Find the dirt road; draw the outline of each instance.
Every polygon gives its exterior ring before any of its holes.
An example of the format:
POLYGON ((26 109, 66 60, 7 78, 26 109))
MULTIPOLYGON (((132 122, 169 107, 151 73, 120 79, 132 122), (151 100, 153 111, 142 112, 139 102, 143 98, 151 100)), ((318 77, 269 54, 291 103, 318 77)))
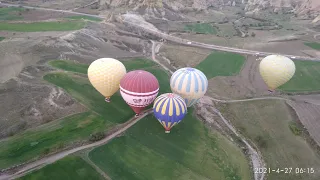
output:
MULTIPOLYGON (((167 34, 153 29, 147 28, 138 23, 134 23, 129 20, 130 21, 126 21, 125 18, 123 22, 137 27, 146 31, 154 35, 170 41, 188 46, 198 47, 203 48, 228 52, 232 52, 242 54, 246 54, 260 56, 266 56, 274 54, 275 53, 264 52, 260 51, 256 51, 243 49, 227 47, 223 46, 219 46, 211 44, 207 44, 189 40, 188 39, 184 39, 167 34)), ((29 9, 34 9, 47 11, 60 12, 79 15, 82 15, 105 19, 106 17, 99 15, 95 15, 77 12, 75 12, 71 10, 61 10, 46 8, 27 6, 5 3, 1 3, 0 5, 4 6, 13 7, 21 7, 29 9)), ((320 61, 318 58, 315 58, 303 56, 295 56, 295 60, 299 60, 320 61)), ((281 54, 281 55, 289 57, 293 57, 295 55, 291 55, 281 54)))
POLYGON ((151 109, 144 111, 144 114, 143 114, 136 118, 136 117, 131 118, 131 119, 127 122, 132 121, 126 125, 112 134, 104 138, 103 140, 95 142, 94 143, 78 147, 70 150, 64 151, 58 153, 44 158, 30 163, 25 166, 17 172, 13 174, 4 174, 0 175, 0 180, 16 179, 17 178, 21 177, 30 172, 34 170, 39 169, 46 165, 50 164, 76 152, 86 149, 103 145, 107 143, 114 138, 124 132, 129 128, 135 124, 144 117, 152 113, 152 109, 151 109))
MULTIPOLYGON (((222 114, 218 110, 214 108, 214 112, 222 119, 224 123, 236 136, 240 138, 247 147, 250 157, 252 164, 253 170, 257 168, 264 168, 265 166, 265 164, 262 157, 258 152, 258 151, 253 148, 246 140, 247 139, 243 138, 240 134, 239 135, 233 126, 229 123, 229 121, 224 118, 222 114)), ((285 99, 283 98, 272 97, 258 98, 253 99, 237 100, 221 100, 209 97, 211 100, 219 102, 241 102, 257 100, 266 99, 285 99)), ((164 66, 166 65, 161 64, 160 61, 157 60, 155 56, 156 50, 155 51, 156 44, 154 41, 150 41, 152 42, 152 59, 161 66, 166 68, 167 70, 168 68, 164 66)), ((264 175, 263 173, 261 174, 254 173, 254 180, 262 180, 264 179, 264 175)), ((171 72, 172 75, 172 71, 168 71, 171 72)))

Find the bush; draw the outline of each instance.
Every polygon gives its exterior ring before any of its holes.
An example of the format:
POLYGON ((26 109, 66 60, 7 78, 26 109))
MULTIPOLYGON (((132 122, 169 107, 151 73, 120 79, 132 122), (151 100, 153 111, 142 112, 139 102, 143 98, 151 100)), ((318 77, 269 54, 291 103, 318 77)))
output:
POLYGON ((50 152, 50 148, 45 148, 44 150, 43 148, 42 154, 45 155, 49 154, 50 152))
POLYGON ((264 137, 259 135, 259 136, 256 137, 255 140, 260 148, 265 148, 263 149, 267 148, 267 141, 264 137))
POLYGON ((301 135, 302 131, 299 127, 297 123, 293 122, 290 122, 289 125, 289 127, 292 133, 297 136, 301 135))
POLYGON ((98 141, 104 138, 105 136, 104 132, 98 132, 96 133, 90 134, 90 136, 89 141, 93 142, 98 141))

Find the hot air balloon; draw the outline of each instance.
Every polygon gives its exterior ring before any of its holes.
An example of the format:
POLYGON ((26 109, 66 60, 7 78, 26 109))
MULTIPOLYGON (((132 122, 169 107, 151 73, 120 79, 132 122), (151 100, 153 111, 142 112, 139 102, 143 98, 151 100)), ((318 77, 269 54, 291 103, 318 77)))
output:
POLYGON ((183 98, 184 98, 186 103, 187 107, 191 107, 194 104, 202 97, 203 97, 207 90, 208 85, 208 81, 206 77, 200 70, 193 68, 188 67, 186 68, 182 68, 173 73, 170 80, 170 84, 172 92, 179 95, 183 98))
POLYGON ((89 80, 95 89, 102 94, 105 98, 105 102, 110 102, 110 98, 113 94, 119 90, 119 87, 120 81, 124 76, 126 73, 126 69, 124 65, 119 61, 115 59, 111 58, 100 58, 102 59, 98 59, 91 63, 88 69, 88 76, 89 80))
POLYGON ((161 95, 154 101, 153 110, 154 115, 164 128, 166 133, 170 133, 170 129, 181 121, 185 116, 187 112, 187 107, 183 98, 176 94, 171 93, 167 93, 161 95))
POLYGON ((271 92, 275 90, 278 87, 284 84, 290 80, 293 76, 295 72, 295 66, 294 62, 290 59, 284 56, 278 55, 270 55, 261 60, 259 68, 260 72, 260 73, 263 79, 271 92))
POLYGON ((149 72, 142 70, 136 70, 134 71, 128 72, 123 78, 120 83, 120 91, 121 95, 125 101, 133 110, 136 113, 136 117, 137 116, 142 112, 144 108, 152 103, 158 94, 159 90, 159 84, 157 79, 154 75, 149 72))

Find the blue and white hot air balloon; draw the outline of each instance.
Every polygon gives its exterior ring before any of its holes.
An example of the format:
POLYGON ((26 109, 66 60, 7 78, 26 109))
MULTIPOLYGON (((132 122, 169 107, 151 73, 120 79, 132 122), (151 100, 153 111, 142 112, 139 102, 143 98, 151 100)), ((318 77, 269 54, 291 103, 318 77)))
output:
POLYGON ((153 107, 153 111, 154 115, 164 128, 166 133, 170 133, 170 129, 181 121, 185 116, 187 112, 187 108, 184 99, 176 94, 171 93, 167 93, 159 96, 155 99, 153 107))
POLYGON ((183 98, 185 99, 185 104, 186 102, 187 107, 191 107, 194 104, 202 97, 203 97, 207 90, 208 85, 208 81, 207 78, 204 73, 203 73, 199 70, 194 68, 186 67, 187 68, 182 68, 175 71, 171 77, 170 82, 171 89, 173 93, 177 94, 183 98))

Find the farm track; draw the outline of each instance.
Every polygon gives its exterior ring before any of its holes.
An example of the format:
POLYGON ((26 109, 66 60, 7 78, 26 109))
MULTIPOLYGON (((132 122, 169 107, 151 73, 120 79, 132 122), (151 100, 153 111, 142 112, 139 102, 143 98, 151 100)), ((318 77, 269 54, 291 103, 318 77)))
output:
MULTIPOLYGON (((219 46, 212 44, 207 44, 180 38, 155 30, 148 28, 137 23, 132 23, 134 22, 130 21, 123 20, 123 23, 126 23, 137 27, 149 33, 169 41, 188 46, 198 47, 207 49, 223 51, 228 52, 232 52, 241 54, 245 54, 261 56, 266 56, 274 54, 274 53, 258 51, 249 50, 236 48, 227 47, 223 46, 219 46)), ((2 6, 15 7, 22 7, 28 9, 33 9, 46 11, 59 12, 71 14, 81 15, 99 18, 105 19, 106 17, 105 16, 88 14, 86 13, 75 12, 71 10, 61 10, 46 8, 36 7, 30 6, 26 6, 14 4, 5 3, 1 3, 2 6)), ((295 56, 297 61, 298 60, 320 61, 318 58, 315 58, 303 56, 295 56)), ((294 55, 291 55, 281 54, 281 55, 290 57, 294 55)))
MULTIPOLYGON (((238 137, 242 140, 243 143, 247 146, 249 153, 250 158, 252 163, 253 170, 257 168, 265 168, 265 164, 262 157, 259 152, 252 147, 247 141, 247 140, 237 133, 236 129, 230 124, 228 120, 224 118, 224 117, 220 112, 220 111, 214 108, 214 113, 215 113, 221 118, 224 123, 228 128, 230 130, 238 137)), ((283 100, 285 98, 275 98, 271 97, 261 98, 252 99, 240 100, 221 100, 209 97, 212 100, 218 102, 222 102, 226 103, 231 102, 242 102, 258 100, 265 99, 279 99, 283 100)), ((156 53, 160 48, 155 49, 156 45, 157 44, 153 41, 151 41, 152 43, 152 59, 160 65, 163 66, 165 66, 158 61, 155 56, 156 53)), ((264 175, 263 173, 261 174, 254 173, 254 180, 262 180, 264 179, 264 175)), ((172 74, 172 73, 170 70, 169 72, 172 74)))
MULTIPOLYGON (((54 162, 68 155, 81 150, 98 146, 105 144, 111 140, 125 131, 144 117, 153 111, 149 110, 144 114, 137 118, 132 118, 129 123, 114 133, 108 136, 102 140, 91 144, 79 147, 52 155, 31 163, 27 165, 17 172, 11 175, 5 174, 0 175, 0 180, 9 179, 14 179, 22 176, 29 172, 40 168, 46 165, 54 162)), ((255 55, 259 52, 259 56, 264 56, 274 54, 272 53, 264 52, 233 48, 208 44, 201 43, 180 38, 157 31, 152 30, 135 23, 125 21, 126 23, 131 24, 138 27, 143 29, 146 31, 164 39, 184 45, 203 48, 243 54, 255 55)), ((243 142, 247 145, 251 159, 253 164, 253 168, 261 168, 265 167, 262 157, 255 149, 251 147, 243 137, 239 136, 236 131, 233 127, 222 115, 218 110, 214 111, 218 114, 230 130, 236 135, 241 138, 243 142)), ((60 10, 27 6, 23 6, 4 3, 1 4, 5 6, 16 7, 24 7, 24 8, 58 12, 81 15, 100 18, 106 18, 102 16, 83 13, 75 12, 68 10, 60 10)), ((262 100, 273 99, 291 101, 291 100, 285 98, 277 97, 260 97, 262 98, 257 98, 238 100, 223 100, 211 98, 213 101, 225 103, 245 102, 258 100, 262 100)), ((155 61, 167 70, 172 73, 172 72, 158 61, 156 59, 154 50, 155 46, 155 42, 152 41, 152 59, 155 61)), ((297 59, 301 60, 320 61, 319 59, 313 58, 300 56, 296 56, 297 59)), ((255 180, 264 180, 264 174, 258 175, 260 174, 254 174, 255 180)), ((316 40, 317 35, 313 36, 316 40)), ((283 55, 286 56, 293 56, 291 55, 283 55)))
POLYGON ((23 176, 30 172, 41 168, 45 166, 61 159, 69 155, 82 150, 99 146, 103 145, 107 143, 124 132, 139 121, 140 120, 146 116, 152 113, 152 109, 151 109, 144 111, 144 114, 143 114, 138 117, 134 117, 122 125, 124 127, 122 127, 115 132, 113 133, 101 140, 90 144, 78 147, 68 150, 64 151, 48 156, 36 161, 27 164, 18 171, 13 174, 6 173, 2 173, 0 176, 0 180, 2 180, 15 179, 23 176))

